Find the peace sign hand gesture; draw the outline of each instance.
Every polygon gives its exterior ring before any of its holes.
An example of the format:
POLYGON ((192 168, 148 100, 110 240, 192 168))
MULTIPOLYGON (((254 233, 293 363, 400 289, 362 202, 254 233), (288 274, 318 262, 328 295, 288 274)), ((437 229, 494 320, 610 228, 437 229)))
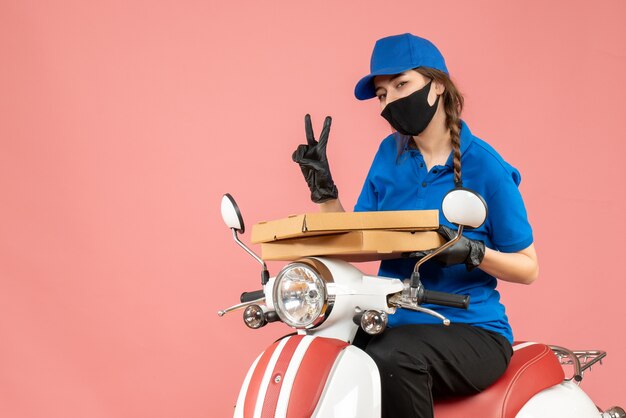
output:
POLYGON ((303 174, 311 192, 311 198, 314 203, 321 203, 333 199, 337 199, 338 195, 338 191, 332 179, 326 154, 326 148, 332 119, 329 115, 325 119, 323 128, 319 138, 319 142, 315 140, 311 122, 310 114, 305 115, 305 128, 307 140, 307 144, 300 144, 292 156, 293 161, 299 164, 303 174))

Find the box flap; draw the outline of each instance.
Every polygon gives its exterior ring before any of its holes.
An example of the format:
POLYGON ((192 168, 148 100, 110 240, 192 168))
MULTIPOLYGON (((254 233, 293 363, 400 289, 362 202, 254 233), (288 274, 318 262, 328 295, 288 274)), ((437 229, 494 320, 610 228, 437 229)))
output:
POLYGON ((273 241, 278 239, 300 235, 302 232, 306 214, 301 214, 299 215, 289 215, 288 217, 277 220, 267 221, 263 221, 253 225, 251 235, 251 243, 257 243, 273 241))
POLYGON ((252 226, 251 242, 260 243, 307 236, 321 235, 360 230, 397 230, 414 231, 435 230, 439 227, 438 216, 438 210, 413 210, 409 211, 391 211, 310 213, 290 216, 282 219, 260 222, 252 226))

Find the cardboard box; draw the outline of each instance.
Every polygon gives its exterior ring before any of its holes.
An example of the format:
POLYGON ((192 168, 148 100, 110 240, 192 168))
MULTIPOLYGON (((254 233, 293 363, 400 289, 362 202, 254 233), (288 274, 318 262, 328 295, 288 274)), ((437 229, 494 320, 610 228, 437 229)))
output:
POLYGON ((273 260, 292 261, 305 256, 323 256, 340 258, 350 262, 359 262, 398 258, 405 252, 427 250, 439 247, 444 244, 444 240, 436 231, 413 232, 375 230, 363 230, 327 235, 321 235, 302 238, 283 239, 271 242, 261 243, 261 258, 268 261, 273 260))
POLYGON ((349 261, 367 261, 398 258, 402 253, 416 251, 433 249, 443 244, 443 238, 435 231, 439 226, 437 210, 351 212, 313 213, 289 216, 283 219, 257 223, 252 227, 251 242, 261 244, 262 260, 281 260, 288 261, 307 256, 320 256, 337 257, 349 261))
POLYGON ((413 210, 407 211, 348 212, 310 213, 290 216, 282 219, 256 223, 252 228, 251 243, 264 243, 286 239, 307 237, 353 231, 379 230, 422 231, 435 230, 439 227, 438 210, 413 210))

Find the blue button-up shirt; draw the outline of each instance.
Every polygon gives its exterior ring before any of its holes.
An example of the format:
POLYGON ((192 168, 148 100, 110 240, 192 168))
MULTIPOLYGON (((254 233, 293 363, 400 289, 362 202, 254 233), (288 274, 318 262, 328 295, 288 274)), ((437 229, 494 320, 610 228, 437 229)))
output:
MULTIPOLYGON (((482 240, 487 247, 503 252, 516 252, 526 248, 533 243, 532 229, 528 221, 524 203, 518 188, 521 178, 519 171, 506 162, 490 145, 472 134, 464 121, 461 122, 460 143, 463 186, 479 193, 487 202, 488 212, 486 221, 481 227, 464 233, 468 238, 482 240)), ((390 135, 382 141, 365 181, 363 188, 355 206, 354 211, 416 210, 435 209, 440 210, 440 224, 456 228, 445 220, 441 211, 441 205, 444 195, 454 187, 453 160, 452 152, 445 165, 437 165, 428 170, 419 150, 406 147, 399 156, 396 136, 390 135)), ((426 289, 453 293, 470 295, 470 308, 466 310, 444 307, 429 306, 449 318, 452 322, 467 323, 500 333, 512 342, 513 336, 504 307, 500 302, 496 278, 477 268, 468 273, 464 265, 442 267, 432 260, 425 263, 420 270, 422 282, 426 289)), ((404 279, 410 277, 415 261, 410 259, 382 260, 379 272, 380 276, 404 279)), ((401 309, 389 318, 389 326, 418 323, 439 323, 436 318, 422 313, 401 309)))

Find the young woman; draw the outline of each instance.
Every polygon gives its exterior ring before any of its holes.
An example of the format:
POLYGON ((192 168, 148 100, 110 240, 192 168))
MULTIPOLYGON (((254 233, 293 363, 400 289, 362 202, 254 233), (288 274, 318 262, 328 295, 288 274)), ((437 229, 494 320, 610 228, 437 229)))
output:
MULTIPOLYGON (((354 211, 439 209, 444 195, 453 187, 465 187, 480 193, 488 205, 487 221, 479 228, 465 232, 461 241, 423 265, 420 274, 426 289, 470 295, 471 301, 469 310, 437 307, 438 311, 451 319, 452 325, 446 328, 431 316, 401 309, 389 318, 389 330, 371 339, 359 337, 355 343, 367 351, 377 364, 381 374, 383 417, 432 417, 432 397, 459 396, 477 393, 494 383, 505 370, 512 354, 512 332, 496 287, 497 279, 530 285, 538 276, 538 266, 531 229, 519 190, 520 174, 485 142, 472 134, 467 125, 460 117, 463 106, 463 98, 451 80, 443 57, 437 48, 427 40, 408 33, 379 39, 376 43, 371 57, 371 73, 360 80, 354 91, 358 100, 378 98, 383 116, 396 131, 383 140, 375 156, 354 211)), ((327 116, 319 141, 314 138, 309 115, 305 117, 307 144, 299 146, 292 158, 299 164, 310 188, 313 201, 319 203, 321 211, 344 211, 326 159, 326 147, 331 121, 327 116)), ((379 275, 403 279, 410 277, 416 258, 381 261, 379 275)), ((453 227, 441 215, 439 232, 448 239, 454 236, 453 227)))

